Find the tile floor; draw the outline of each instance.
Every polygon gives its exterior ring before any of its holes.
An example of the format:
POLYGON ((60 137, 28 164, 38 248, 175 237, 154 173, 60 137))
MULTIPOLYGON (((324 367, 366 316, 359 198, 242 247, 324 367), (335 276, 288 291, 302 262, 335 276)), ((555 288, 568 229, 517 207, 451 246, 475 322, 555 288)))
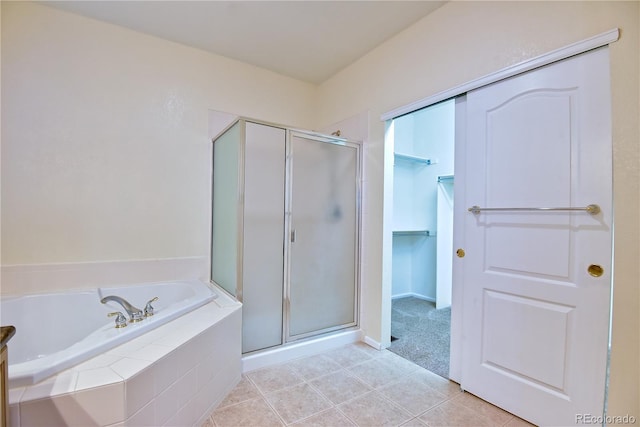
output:
POLYGON ((378 351, 362 343, 356 343, 317 355, 250 372, 244 375, 241 381, 204 423, 202 427, 277 426, 404 426, 408 427, 427 426, 530 426, 526 422, 459 389, 458 385, 426 370, 386 350, 378 351))

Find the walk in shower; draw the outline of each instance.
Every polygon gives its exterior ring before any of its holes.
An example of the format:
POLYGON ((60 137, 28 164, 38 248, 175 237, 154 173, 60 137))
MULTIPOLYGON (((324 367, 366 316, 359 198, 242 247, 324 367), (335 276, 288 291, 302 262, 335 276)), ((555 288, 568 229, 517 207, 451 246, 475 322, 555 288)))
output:
POLYGON ((213 140, 213 182, 211 280, 243 303, 243 353, 249 353, 306 338, 358 326, 358 312, 360 225, 361 144, 344 139, 240 118, 213 140))

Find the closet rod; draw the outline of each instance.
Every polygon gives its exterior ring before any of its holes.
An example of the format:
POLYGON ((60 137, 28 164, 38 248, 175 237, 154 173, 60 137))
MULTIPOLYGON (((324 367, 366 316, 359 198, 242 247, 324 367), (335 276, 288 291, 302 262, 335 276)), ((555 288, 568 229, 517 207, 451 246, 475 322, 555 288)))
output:
POLYGON ((396 236, 432 236, 434 235, 429 232, 429 230, 396 230, 398 231, 393 231, 393 235, 396 236))
POLYGON ((585 211, 592 215, 597 215, 600 211, 600 207, 596 204, 591 204, 585 207, 513 207, 491 208, 482 208, 478 206, 473 206, 467 209, 468 211, 478 215, 482 211, 585 211))

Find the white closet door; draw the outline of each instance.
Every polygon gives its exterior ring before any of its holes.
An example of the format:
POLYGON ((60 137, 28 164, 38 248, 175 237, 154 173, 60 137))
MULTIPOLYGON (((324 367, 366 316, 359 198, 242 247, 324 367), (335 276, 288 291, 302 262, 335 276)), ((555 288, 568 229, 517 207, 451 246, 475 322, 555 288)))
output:
POLYGON ((571 425, 580 423, 579 414, 602 415, 604 402, 610 301, 612 234, 612 160, 608 48, 595 50, 467 93, 466 200, 469 206, 492 207, 585 207, 591 204, 598 204, 602 211, 594 215, 583 211, 482 211, 476 214, 468 212, 464 223, 465 256, 456 262, 463 270, 463 332, 464 336, 462 388, 538 425, 571 425))

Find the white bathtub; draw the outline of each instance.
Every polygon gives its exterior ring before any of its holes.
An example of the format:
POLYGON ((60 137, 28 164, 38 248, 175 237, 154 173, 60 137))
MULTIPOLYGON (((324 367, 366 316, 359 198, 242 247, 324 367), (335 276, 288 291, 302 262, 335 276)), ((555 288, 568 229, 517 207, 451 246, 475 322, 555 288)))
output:
POLYGON ((16 326, 17 333, 10 342, 9 379, 10 387, 31 385, 145 333, 209 302, 217 296, 207 285, 198 281, 173 282, 98 288, 93 290, 2 298, 0 310, 0 324, 16 326), (129 318, 122 306, 114 302, 103 304, 99 300, 108 295, 115 295, 123 298, 136 307, 142 309, 151 298, 158 297, 157 301, 153 303, 154 315, 119 329, 115 328, 114 317, 107 317, 107 313, 119 311, 129 318))
POLYGON ((10 427, 48 425, 91 425, 117 427, 149 425, 158 426, 200 426, 211 412, 241 379, 241 304, 219 290, 198 281, 180 281, 67 293, 5 298, 2 309, 2 323, 16 325, 16 334, 8 344, 10 371, 13 376, 9 396, 10 427), (118 305, 108 307, 100 303, 102 295, 118 294, 137 307, 142 309, 148 300, 158 295, 154 316, 120 329, 114 329, 114 318, 106 318, 106 312, 124 310, 118 305), (34 360, 34 353, 21 347, 33 341, 40 342, 47 353, 34 360), (70 362, 72 366, 31 385, 16 385, 16 381, 23 383, 48 375, 50 365, 61 369, 70 362), (15 363, 18 357, 25 361, 15 363))

